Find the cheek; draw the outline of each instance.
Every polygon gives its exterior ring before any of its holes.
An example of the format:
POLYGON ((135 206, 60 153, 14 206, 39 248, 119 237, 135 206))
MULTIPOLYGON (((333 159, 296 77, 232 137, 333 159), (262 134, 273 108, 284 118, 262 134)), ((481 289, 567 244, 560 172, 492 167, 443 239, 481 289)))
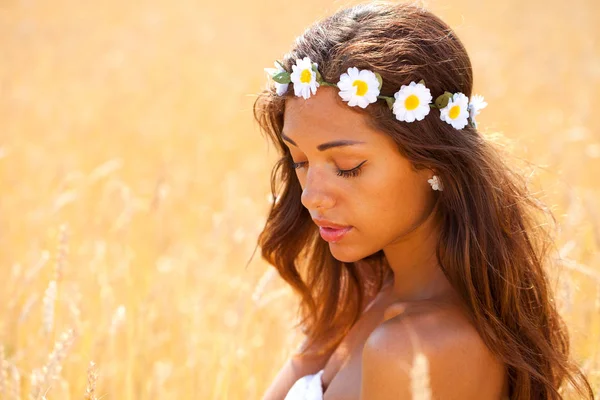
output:
POLYGON ((426 193, 426 188, 419 179, 421 177, 411 172, 404 173, 392 172, 388 172, 372 183, 370 200, 368 205, 367 220, 382 233, 387 232, 394 234, 411 229, 420 219, 426 207, 427 202, 426 193))

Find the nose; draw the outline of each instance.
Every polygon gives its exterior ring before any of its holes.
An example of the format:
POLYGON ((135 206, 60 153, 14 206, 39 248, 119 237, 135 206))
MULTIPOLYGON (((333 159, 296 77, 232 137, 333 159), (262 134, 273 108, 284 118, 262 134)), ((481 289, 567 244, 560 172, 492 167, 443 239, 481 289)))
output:
POLYGON ((309 167, 308 173, 307 171, 305 184, 302 192, 301 199, 302 204, 308 209, 327 209, 332 208, 335 204, 335 200, 330 191, 327 190, 327 181, 323 177, 319 175, 318 171, 314 169, 312 171, 309 167))

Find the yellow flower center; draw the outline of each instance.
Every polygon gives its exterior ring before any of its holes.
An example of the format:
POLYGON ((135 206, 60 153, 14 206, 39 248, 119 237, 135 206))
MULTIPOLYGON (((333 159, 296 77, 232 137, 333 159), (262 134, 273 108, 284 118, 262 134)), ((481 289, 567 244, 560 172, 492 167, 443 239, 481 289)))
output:
POLYGON ((312 77, 311 72, 309 69, 306 69, 302 71, 300 75, 300 82, 305 83, 310 83, 312 77))
POLYGON ((418 96, 412 94, 406 98, 405 103, 405 108, 410 111, 415 109, 419 106, 420 102, 418 96))
POLYGON ((367 83, 361 80, 355 80, 352 85, 357 87, 356 94, 356 95, 360 96, 364 96, 367 92, 368 91, 368 87, 367 83))
POLYGON ((449 114, 448 114, 451 119, 455 119, 459 116, 460 112, 460 106, 456 105, 450 109, 449 114))

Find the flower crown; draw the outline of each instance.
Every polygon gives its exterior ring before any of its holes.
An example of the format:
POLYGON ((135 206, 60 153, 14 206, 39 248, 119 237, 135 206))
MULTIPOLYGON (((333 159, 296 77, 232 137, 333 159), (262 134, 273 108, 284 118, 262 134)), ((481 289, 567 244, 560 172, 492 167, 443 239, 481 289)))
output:
POLYGON ((383 81, 380 74, 366 69, 360 70, 355 67, 348 68, 347 72, 342 74, 337 84, 324 81, 318 70, 318 64, 311 61, 309 57, 296 60, 296 64, 292 66, 292 72, 287 72, 280 61, 275 61, 275 68, 264 68, 274 82, 277 95, 281 96, 287 91, 290 83, 294 84, 294 95, 306 99, 315 94, 319 86, 330 86, 338 88, 340 97, 351 106, 358 106, 364 108, 380 99, 384 99, 399 121, 409 122, 420 121, 429 113, 431 108, 436 108, 440 110, 440 118, 457 129, 463 129, 469 122, 472 127, 477 128, 475 117, 487 104, 481 95, 474 95, 470 102, 467 96, 460 92, 454 93, 447 92, 437 97, 433 103, 430 91, 422 80, 417 83, 413 81, 408 85, 402 85, 400 90, 392 97, 379 95, 383 81))

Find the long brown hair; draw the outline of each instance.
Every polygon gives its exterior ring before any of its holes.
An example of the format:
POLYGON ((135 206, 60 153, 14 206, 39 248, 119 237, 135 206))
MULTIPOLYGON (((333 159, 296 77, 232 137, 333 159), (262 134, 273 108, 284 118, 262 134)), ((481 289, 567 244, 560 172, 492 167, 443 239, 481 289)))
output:
MULTIPOLYGON (((450 282, 464 300, 473 323, 487 345, 507 367, 511 399, 562 399, 561 388, 566 379, 583 396, 593 398, 593 392, 584 374, 570 358, 568 331, 556 307, 546 270, 553 241, 550 229, 538 219, 543 216, 556 223, 551 211, 532 195, 522 174, 508 166, 501 148, 470 126, 459 131, 440 119, 438 109, 418 123, 398 122, 383 100, 356 111, 365 113, 371 125, 394 139, 401 154, 417 167, 434 169, 444 184, 444 190, 439 192, 438 207, 442 222, 437 254, 439 264, 450 282)), ((263 256, 301 297, 299 313, 308 344, 304 350, 326 353, 335 348, 360 316, 368 298, 378 291, 391 270, 382 251, 353 263, 340 262, 331 255, 327 243, 321 239, 308 211, 300 201, 302 190, 291 163, 291 155, 279 136, 283 127, 285 99, 293 93, 291 89, 279 97, 272 89, 262 92, 254 104, 254 115, 262 130, 274 144, 282 156, 274 166, 271 177, 271 193, 276 197, 258 241, 263 256)), ((471 62, 462 43, 449 26, 429 11, 412 4, 373 2, 345 8, 311 26, 297 39, 291 51, 284 56, 282 64, 288 72, 297 59, 307 56, 316 63, 324 80, 334 83, 351 66, 378 72, 383 78, 382 95, 391 96, 404 84, 424 79, 434 98, 446 92, 461 92, 471 98, 473 81, 471 62)))

